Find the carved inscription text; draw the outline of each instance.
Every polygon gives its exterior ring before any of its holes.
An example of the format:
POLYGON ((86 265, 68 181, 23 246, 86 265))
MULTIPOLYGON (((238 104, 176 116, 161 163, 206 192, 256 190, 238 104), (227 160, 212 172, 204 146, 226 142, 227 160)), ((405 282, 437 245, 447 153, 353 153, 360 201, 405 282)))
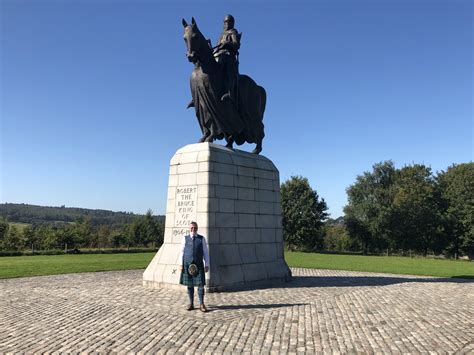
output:
POLYGON ((176 188, 175 205, 175 221, 173 231, 173 236, 182 235, 187 234, 188 230, 189 223, 196 220, 197 194, 197 186, 182 186, 176 188))

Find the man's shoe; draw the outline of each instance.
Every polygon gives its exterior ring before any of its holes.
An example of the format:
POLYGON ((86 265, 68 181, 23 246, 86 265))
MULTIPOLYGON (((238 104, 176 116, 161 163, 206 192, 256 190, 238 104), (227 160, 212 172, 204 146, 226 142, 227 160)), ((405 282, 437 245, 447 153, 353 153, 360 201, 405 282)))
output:
POLYGON ((203 312, 207 312, 208 311, 205 305, 203 304, 200 305, 200 310, 203 312))
POLYGON ((186 309, 189 311, 193 310, 194 308, 193 304, 189 304, 186 309))

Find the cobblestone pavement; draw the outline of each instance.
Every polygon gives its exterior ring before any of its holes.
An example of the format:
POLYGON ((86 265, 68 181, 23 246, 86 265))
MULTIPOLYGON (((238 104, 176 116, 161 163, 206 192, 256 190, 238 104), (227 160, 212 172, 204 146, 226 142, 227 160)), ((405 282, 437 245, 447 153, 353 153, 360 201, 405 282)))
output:
POLYGON ((27 352, 51 352, 176 353, 311 353, 318 352, 365 353, 422 353, 426 352, 449 353, 474 353, 474 284, 472 280, 448 279, 327 270, 293 269, 294 280, 283 287, 240 292, 207 294, 205 299, 211 312, 189 311, 184 310, 187 299, 186 290, 147 289, 142 286, 142 270, 61 275, 4 280, 0 280, 0 353, 27 352))

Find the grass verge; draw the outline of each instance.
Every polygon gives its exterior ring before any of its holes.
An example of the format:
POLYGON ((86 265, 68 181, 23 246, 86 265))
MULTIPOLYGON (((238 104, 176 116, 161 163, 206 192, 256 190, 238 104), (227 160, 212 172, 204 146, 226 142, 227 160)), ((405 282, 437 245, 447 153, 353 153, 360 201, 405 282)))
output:
POLYGON ((56 255, 22 256, 0 257, 0 278, 9 278, 48 275, 72 273, 120 270, 139 269, 145 269, 155 254, 153 253, 123 253, 119 254, 102 254, 56 255))
POLYGON ((446 277, 474 278, 474 262, 450 260, 388 256, 339 255, 333 254, 305 253, 301 252, 285 252, 285 259, 290 267, 314 268, 340 270, 361 271, 400 274, 446 277))

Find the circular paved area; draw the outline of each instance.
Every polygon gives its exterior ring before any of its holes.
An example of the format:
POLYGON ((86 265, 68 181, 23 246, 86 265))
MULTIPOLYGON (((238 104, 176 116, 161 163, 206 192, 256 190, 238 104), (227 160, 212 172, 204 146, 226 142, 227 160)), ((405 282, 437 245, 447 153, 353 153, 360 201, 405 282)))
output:
POLYGON ((206 300, 210 313, 184 310, 187 299, 185 290, 147 289, 142 286, 142 270, 61 275, 4 280, 0 280, 0 353, 26 352, 177 353, 308 353, 323 352, 360 353, 422 353, 427 352, 450 353, 474 353, 474 283, 470 280, 462 280, 325 270, 293 269, 294 280, 283 287, 240 292, 206 294, 206 300))

